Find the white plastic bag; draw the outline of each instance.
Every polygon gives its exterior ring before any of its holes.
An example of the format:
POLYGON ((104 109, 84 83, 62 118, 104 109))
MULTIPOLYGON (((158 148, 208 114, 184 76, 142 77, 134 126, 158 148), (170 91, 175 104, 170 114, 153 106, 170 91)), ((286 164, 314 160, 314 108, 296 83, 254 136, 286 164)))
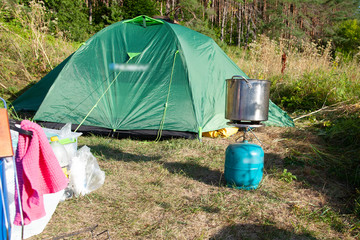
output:
POLYGON ((72 158, 70 169, 69 182, 69 186, 73 191, 76 197, 87 194, 99 188, 104 184, 105 178, 105 172, 101 170, 96 159, 92 154, 89 147, 85 146, 79 149, 76 153, 75 157, 72 158))

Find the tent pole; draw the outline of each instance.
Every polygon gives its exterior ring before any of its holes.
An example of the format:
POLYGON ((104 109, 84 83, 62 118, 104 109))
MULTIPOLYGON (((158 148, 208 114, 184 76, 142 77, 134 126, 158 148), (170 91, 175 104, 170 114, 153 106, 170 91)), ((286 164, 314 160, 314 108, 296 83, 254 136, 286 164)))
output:
POLYGON ((199 142, 202 142, 202 127, 199 127, 198 132, 198 138, 199 142))

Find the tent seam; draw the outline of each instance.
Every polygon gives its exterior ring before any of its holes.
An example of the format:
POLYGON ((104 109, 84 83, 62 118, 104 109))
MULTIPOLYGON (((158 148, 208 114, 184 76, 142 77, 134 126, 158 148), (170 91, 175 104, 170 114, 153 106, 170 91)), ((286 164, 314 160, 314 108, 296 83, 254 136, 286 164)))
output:
POLYGON ((198 118, 195 108, 193 93, 190 86, 191 85, 190 81, 189 72, 186 62, 187 61, 183 61, 184 60, 183 51, 182 47, 181 42, 175 33, 175 31, 171 28, 169 23, 165 22, 164 23, 166 24, 164 24, 170 31, 176 41, 176 44, 178 48, 178 50, 180 54, 184 68, 184 69, 186 72, 188 87, 190 94, 191 102, 195 119, 196 120, 197 128, 194 132, 199 133, 199 128, 201 128, 198 118))

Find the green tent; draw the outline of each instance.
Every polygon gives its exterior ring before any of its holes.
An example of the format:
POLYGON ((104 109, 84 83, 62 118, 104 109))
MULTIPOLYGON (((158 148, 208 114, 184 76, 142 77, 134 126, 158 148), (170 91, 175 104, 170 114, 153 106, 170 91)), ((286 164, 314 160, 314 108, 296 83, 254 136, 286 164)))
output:
MULTIPOLYGON (((33 120, 58 123, 69 123, 96 128, 109 129, 113 131, 125 131, 148 130, 157 133, 163 131, 198 133, 220 129, 228 126, 224 114, 225 108, 226 80, 234 75, 248 76, 238 68, 211 38, 180 25, 144 16, 119 22, 105 28, 90 38, 75 52, 54 69, 40 81, 12 103, 17 111, 37 111, 33 120)), ((283 111, 270 101, 269 119, 266 124, 280 126, 294 126, 291 118, 283 111)))

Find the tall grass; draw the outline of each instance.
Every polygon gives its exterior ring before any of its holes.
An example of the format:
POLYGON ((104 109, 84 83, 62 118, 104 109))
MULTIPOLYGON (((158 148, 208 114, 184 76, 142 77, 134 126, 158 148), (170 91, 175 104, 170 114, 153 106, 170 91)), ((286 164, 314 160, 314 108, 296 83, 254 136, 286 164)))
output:
POLYGON ((0 94, 6 99, 15 99, 20 93, 23 88, 36 82, 54 67, 62 61, 76 49, 76 44, 68 41, 60 36, 52 36, 48 34, 49 26, 49 22, 45 16, 46 9, 41 1, 30 1, 30 9, 20 5, 12 6, 5 1, 0 4, 0 38, 0 56, 2 60, 0 63, 0 94))
POLYGON ((271 78, 275 76, 280 76, 282 67, 281 60, 283 53, 287 55, 285 74, 289 74, 295 79, 301 77, 304 72, 313 72, 317 70, 331 70, 331 55, 330 57, 331 47, 329 43, 325 48, 321 47, 312 42, 300 41, 300 43, 291 40, 281 39, 278 41, 272 40, 265 36, 260 36, 260 38, 249 45, 249 50, 238 60, 238 64, 244 68, 255 78, 271 78))
POLYGON ((240 49, 230 48, 227 53, 234 59, 240 68, 252 78, 271 80, 272 84, 271 91, 271 97, 273 101, 282 107, 291 112, 306 110, 314 110, 320 108, 325 105, 329 105, 346 100, 353 102, 358 101, 360 94, 360 77, 359 60, 360 52, 353 58, 348 58, 339 54, 335 55, 332 51, 332 46, 330 41, 325 47, 317 43, 311 42, 282 39, 278 41, 272 40, 265 36, 260 36, 257 41, 250 44, 248 51, 238 51, 240 49), (286 55, 285 69, 282 74, 282 54, 286 55))

